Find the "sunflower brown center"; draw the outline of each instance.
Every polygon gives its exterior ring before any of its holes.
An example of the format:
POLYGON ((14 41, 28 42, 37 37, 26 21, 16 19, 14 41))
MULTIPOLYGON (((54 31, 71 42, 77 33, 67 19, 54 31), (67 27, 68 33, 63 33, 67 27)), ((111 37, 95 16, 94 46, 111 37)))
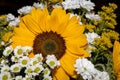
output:
POLYGON ((34 40, 33 49, 33 51, 36 55, 38 53, 42 53, 43 57, 45 57, 49 54, 54 54, 58 60, 59 59, 63 56, 63 55, 65 52, 66 48, 65 44, 65 40, 64 40, 62 36, 61 38, 61 35, 56 33, 56 32, 51 31, 49 32, 44 32, 40 34, 38 34, 34 40))

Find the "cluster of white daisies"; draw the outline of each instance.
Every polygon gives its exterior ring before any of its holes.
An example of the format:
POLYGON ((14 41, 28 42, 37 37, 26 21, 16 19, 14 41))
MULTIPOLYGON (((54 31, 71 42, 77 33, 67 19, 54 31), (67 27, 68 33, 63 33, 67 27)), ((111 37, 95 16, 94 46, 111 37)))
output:
POLYGON ((0 64, 0 69, 1 67, 0 74, 0 80, 5 80, 3 79, 10 80, 8 79, 13 80, 34 80, 34 78, 38 75, 43 74, 43 80, 52 80, 52 78, 50 74, 51 74, 51 70, 54 69, 54 68, 59 66, 60 64, 59 62, 54 55, 48 55, 46 58, 45 62, 43 62, 43 58, 44 59, 41 53, 39 54, 37 54, 33 57, 35 58, 29 58, 28 56, 32 49, 31 47, 27 46, 24 47, 18 46, 14 49, 13 50, 12 46, 8 46, 8 48, 7 46, 3 52, 3 54, 6 58, 7 57, 11 59, 3 59, 0 64), (24 77, 22 75, 18 75, 21 73, 19 72, 23 72, 21 74, 25 73, 23 74, 25 74, 24 77))
MULTIPOLYGON (((82 8, 86 10, 85 16, 87 19, 94 20, 100 20, 100 19, 99 15, 98 15, 93 12, 90 11, 93 10, 95 5, 94 3, 93 3, 89 0, 66 0, 62 2, 62 5, 56 4, 51 7, 55 8, 58 7, 56 8, 61 7, 66 10, 71 9, 82 9, 82 8)), ((37 8, 39 8, 44 9, 45 7, 45 5, 41 3, 37 2, 38 3, 33 3, 33 5, 31 6, 25 6, 19 9, 18 8, 18 13, 21 15, 25 15, 29 13, 32 9, 32 7, 37 8)), ((8 17, 7 20, 9 22, 9 26, 17 26, 20 21, 18 16, 17 19, 15 16, 10 13, 6 16, 8 17)), ((75 14, 75 16, 80 16, 76 14, 75 14)), ((73 15, 73 13, 70 14, 73 15)))

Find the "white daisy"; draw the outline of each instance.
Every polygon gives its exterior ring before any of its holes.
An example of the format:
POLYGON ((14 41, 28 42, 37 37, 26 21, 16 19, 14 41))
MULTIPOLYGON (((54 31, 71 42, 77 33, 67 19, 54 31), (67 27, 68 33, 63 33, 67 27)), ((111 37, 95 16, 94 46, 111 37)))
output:
POLYGON ((44 76, 50 75, 50 69, 46 68, 43 70, 44 76))
POLYGON ((33 71, 33 66, 27 66, 25 70, 26 75, 27 74, 31 74, 33 71))
POLYGON ((52 80, 52 77, 50 76, 46 76, 46 78, 45 76, 43 80, 52 80))
POLYGON ((66 0, 62 2, 63 7, 65 10, 68 9, 76 9, 80 8, 79 0, 66 0))
POLYGON ((100 20, 100 16, 96 14, 92 13, 87 13, 86 12, 85 17, 91 20, 98 20, 99 21, 100 20))
POLYGON ((42 65, 38 64, 37 63, 34 67, 34 69, 33 69, 35 73, 39 74, 42 70, 43 72, 43 68, 44 69, 42 65))
POLYGON ((7 46, 3 52, 4 57, 5 56, 9 56, 9 53, 10 55, 13 50, 12 46, 8 46, 8 48, 7 46))
POLYGON ((81 76, 85 79, 89 79, 87 80, 91 79, 95 71, 94 65, 88 60, 84 58, 80 58, 82 59, 77 59, 75 65, 73 66, 77 69, 75 69, 77 73, 77 74, 81 74, 81 76))
POLYGON ((11 57, 12 62, 18 62, 19 60, 19 58, 14 56, 11 57))
POLYGON ((44 9, 44 5, 42 3, 36 2, 38 3, 33 3, 33 5, 35 8, 39 8, 44 9))
POLYGON ((30 65, 37 65, 35 64, 39 63, 37 58, 30 58, 30 65))
POLYGON ((62 8, 62 6, 58 4, 56 4, 51 7, 55 8, 62 8))
POLYGON ((30 76, 26 75, 23 79, 24 80, 31 80, 32 78, 30 76))
POLYGON ((34 57, 36 58, 38 62, 42 62, 43 58, 42 54, 40 53, 41 54, 36 54, 34 57))
POLYGON ((17 46, 14 50, 14 55, 19 58, 20 57, 24 56, 23 55, 23 48, 21 46, 17 46))
POLYGON ((11 76, 9 72, 2 72, 4 73, 0 73, 0 80, 10 80, 10 76, 11 76))
POLYGON ((20 21, 20 19, 19 18, 15 18, 12 22, 11 20, 8 25, 11 26, 18 26, 18 25, 20 21))
POLYGON ((29 46, 24 46, 23 48, 24 54, 29 55, 27 54, 31 52, 33 48, 29 46))
POLYGON ((26 67, 29 63, 30 59, 26 56, 22 56, 24 57, 20 58, 20 60, 19 60, 22 67, 26 67))
POLYGON ((53 55, 49 55, 45 58, 47 59, 46 62, 50 67, 50 68, 54 69, 55 67, 60 65, 59 61, 57 61, 56 57, 53 55))
POLYGON ((22 77, 23 76, 17 76, 16 75, 15 80, 23 80, 22 77))
POLYGON ((94 9, 95 4, 93 3, 89 0, 79 0, 80 7, 81 7, 87 10, 88 11, 90 11, 94 9))
POLYGON ((8 14, 6 19, 9 23, 9 21, 13 21, 15 18, 15 16, 13 14, 9 13, 8 14))
POLYGON ((86 33, 85 35, 87 36, 87 40, 89 44, 93 44, 95 38, 100 38, 100 37, 97 33, 91 32, 93 33, 86 33))
POLYGON ((32 7, 30 6, 25 6, 21 8, 18 10, 19 15, 20 14, 23 14, 24 15, 29 13, 32 9, 32 7))
POLYGON ((1 68, 1 72, 8 72, 10 70, 9 66, 5 65, 2 67, 1 68))
POLYGON ((18 63, 14 64, 10 67, 11 72, 20 72, 21 68, 20 64, 18 63))
POLYGON ((107 72, 103 71, 103 72, 96 70, 96 75, 95 75, 93 80, 110 80, 110 78, 107 72))

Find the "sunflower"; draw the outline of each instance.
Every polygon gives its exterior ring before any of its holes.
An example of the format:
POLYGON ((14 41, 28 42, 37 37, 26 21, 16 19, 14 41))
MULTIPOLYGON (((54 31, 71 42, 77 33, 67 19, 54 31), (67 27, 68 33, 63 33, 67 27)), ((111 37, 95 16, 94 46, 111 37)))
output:
POLYGON ((113 57, 114 69, 115 72, 117 77, 117 80, 120 80, 120 43, 117 41, 114 42, 113 53, 113 57))
POLYGON ((29 46, 33 47, 33 53, 32 53, 28 56, 33 57, 34 57, 34 54, 42 53, 43 57, 45 57, 49 54, 54 54, 60 62, 61 65, 60 66, 57 70, 55 70, 53 77, 54 80, 68 80, 70 79, 69 76, 73 78, 76 78, 77 76, 75 72, 74 64, 76 59, 82 57, 88 57, 89 55, 84 49, 86 48, 87 44, 87 40, 85 35, 83 34, 84 30, 84 26, 80 25, 79 24, 79 20, 74 15, 71 19, 70 17, 70 13, 66 13, 66 11, 61 8, 55 8, 50 14, 46 8, 42 10, 43 9, 37 9, 33 8, 31 12, 28 14, 22 17, 19 26, 14 28, 14 35, 12 38, 12 42, 13 40, 12 46, 15 47, 19 45, 24 46, 29 46))

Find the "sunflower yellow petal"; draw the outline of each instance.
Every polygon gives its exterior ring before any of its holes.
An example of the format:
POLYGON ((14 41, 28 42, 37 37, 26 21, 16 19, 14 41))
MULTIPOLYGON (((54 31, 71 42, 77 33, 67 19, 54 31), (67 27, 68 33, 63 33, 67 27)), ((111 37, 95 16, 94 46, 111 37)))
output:
POLYGON ((70 51, 66 51, 66 52, 62 58, 60 60, 61 67, 64 69, 67 74, 73 78, 77 79, 75 78, 77 78, 77 74, 76 74, 74 65, 76 60, 77 59, 81 57, 81 56, 71 54, 71 53, 68 52, 70 51))
POLYGON ((65 29, 69 19, 70 14, 66 14, 66 12, 61 8, 56 8, 52 11, 51 15, 51 19, 53 22, 51 23, 53 23, 51 27, 51 30, 55 31, 59 33, 62 33, 60 32, 65 30, 63 29, 65 29))
POLYGON ((60 18, 62 19, 59 21, 62 21, 58 23, 60 24, 58 27, 56 31, 58 34, 62 34, 65 30, 67 25, 68 25, 68 21, 69 21, 70 14, 66 14, 66 16, 60 18))
POLYGON ((120 73, 118 74, 117 75, 117 80, 120 80, 120 73))
POLYGON ((54 80, 70 80, 69 76, 68 76, 62 68, 63 67, 59 67, 54 74, 53 79, 54 80))
POLYGON ((22 18, 24 23, 29 30, 36 35, 42 32, 39 26, 35 20, 34 22, 34 19, 29 15, 27 15, 22 18))
POLYGON ((27 28, 23 22, 21 21, 19 25, 19 27, 14 27, 14 31, 13 34, 14 34, 12 38, 12 46, 15 47, 19 45, 27 46, 31 46, 33 42, 35 36, 31 31, 30 32, 28 28, 27 30, 27 28))
POLYGON ((46 8, 43 10, 42 11, 39 15, 38 13, 39 17, 38 24, 40 28, 43 32, 49 31, 49 27, 47 26, 47 22, 49 18, 49 14, 47 8, 46 8))
POLYGON ((15 36, 17 36, 27 38, 34 38, 35 36, 26 26, 22 20, 21 21, 19 24, 19 27, 14 27, 14 32, 15 36), (23 35, 24 33, 24 37, 23 35))
POLYGON ((85 28, 85 27, 80 25, 77 23, 73 23, 69 24, 65 30, 61 35, 66 38, 77 38, 79 36, 80 38, 80 36, 83 32, 85 28), (72 36, 71 37, 71 35, 72 35, 72 36))
POLYGON ((120 64, 120 43, 117 41, 114 42, 113 53, 113 57, 114 69, 116 74, 119 79, 116 80, 119 80, 120 78, 120 66, 119 68, 120 64))

